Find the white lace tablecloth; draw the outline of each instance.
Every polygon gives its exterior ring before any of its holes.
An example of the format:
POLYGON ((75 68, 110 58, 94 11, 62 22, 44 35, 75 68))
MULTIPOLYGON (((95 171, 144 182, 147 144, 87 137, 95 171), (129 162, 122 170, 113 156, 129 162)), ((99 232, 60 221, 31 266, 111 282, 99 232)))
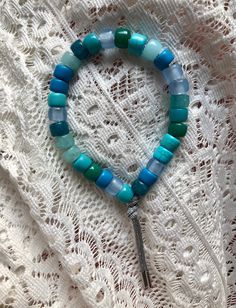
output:
MULTIPOLYGON (((1 0, 0 5, 0 249, 0 307, 80 307, 124 308, 181 307, 213 308, 236 307, 236 188, 236 4, 235 0, 89 0, 46 1, 26 0, 1 0), (47 108, 48 85, 53 67, 75 39, 93 30, 98 32, 105 27, 124 25, 153 37, 157 37, 173 51, 191 83, 191 96, 189 130, 181 148, 161 179, 141 203, 140 214, 148 265, 153 286, 152 290, 143 290, 131 224, 127 217, 126 208, 103 193, 67 166, 56 149, 48 131, 47 108)), ((79 147, 102 164, 113 167, 114 172, 123 179, 130 182, 136 178, 141 166, 145 164, 167 127, 168 97, 159 73, 149 64, 122 51, 115 50, 98 55, 80 69, 79 76, 73 83, 69 97, 69 120, 79 147)))

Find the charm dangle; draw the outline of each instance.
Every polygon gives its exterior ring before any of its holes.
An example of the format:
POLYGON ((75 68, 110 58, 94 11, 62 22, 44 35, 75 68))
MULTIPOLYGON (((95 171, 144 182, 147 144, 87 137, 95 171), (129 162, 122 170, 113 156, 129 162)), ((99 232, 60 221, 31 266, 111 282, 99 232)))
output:
POLYGON ((147 267, 143 243, 142 233, 137 211, 138 211, 138 200, 136 199, 129 203, 129 204, 127 212, 128 216, 132 221, 135 237, 137 250, 139 259, 140 269, 145 289, 148 288, 152 288, 149 273, 147 267))

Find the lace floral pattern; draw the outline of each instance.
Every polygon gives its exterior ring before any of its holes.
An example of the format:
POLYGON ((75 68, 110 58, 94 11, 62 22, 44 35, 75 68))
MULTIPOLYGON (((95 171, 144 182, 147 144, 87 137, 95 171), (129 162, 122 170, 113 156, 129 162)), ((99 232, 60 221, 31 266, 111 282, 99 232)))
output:
MULTIPOLYGON (((236 219, 235 200, 236 108, 235 71, 233 67, 236 59, 235 27, 236 7, 233 0, 165 0, 118 0, 65 1, 1 0, 0 5, 0 67, 0 95, 1 99, 0 122, 1 129, 0 142, 1 193, 0 214, 0 306, 5 307, 171 307, 234 307, 236 303, 236 236, 235 229, 236 219), (126 25, 151 37, 157 37, 172 50, 181 64, 191 84, 191 96, 189 130, 181 148, 161 179, 142 202, 140 212, 146 252, 153 288, 143 291, 131 225, 125 207, 111 199, 68 167, 56 149, 48 131, 47 112, 48 85, 53 67, 59 60, 61 55, 77 37, 82 37, 91 30, 100 31, 105 26, 126 25)), ((79 77, 73 82, 69 97, 69 120, 79 147, 104 165, 112 166, 115 173, 128 182, 136 178, 140 167, 147 161, 167 126, 168 97, 163 81, 152 66, 138 58, 130 57, 126 52, 114 50, 97 56, 79 70, 79 77)))

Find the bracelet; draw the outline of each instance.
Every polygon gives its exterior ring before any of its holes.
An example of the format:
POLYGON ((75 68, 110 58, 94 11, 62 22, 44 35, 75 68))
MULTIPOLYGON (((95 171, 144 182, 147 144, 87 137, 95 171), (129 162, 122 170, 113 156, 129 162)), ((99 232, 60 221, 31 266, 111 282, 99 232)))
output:
POLYGON ((146 194, 160 176, 166 165, 172 160, 175 150, 180 146, 180 138, 186 136, 187 128, 186 122, 188 117, 189 94, 188 96, 189 84, 183 73, 181 65, 177 63, 173 63, 174 56, 168 48, 163 47, 161 43, 156 39, 152 39, 148 40, 147 36, 139 33, 133 33, 127 28, 120 27, 114 31, 109 29, 97 35, 94 33, 87 34, 82 41, 78 39, 70 46, 71 50, 64 53, 59 64, 56 65, 50 85, 50 93, 48 96, 48 102, 49 108, 48 115, 50 122, 50 131, 55 140, 56 147, 62 151, 64 160, 73 166, 74 169, 80 172, 89 180, 94 182, 100 188, 110 195, 116 197, 120 202, 128 204, 128 214, 133 222, 139 254, 139 259, 145 287, 150 286, 150 279, 147 271, 144 253, 140 226, 137 217, 138 199, 146 194), (168 132, 160 139, 160 144, 154 151, 153 157, 149 160, 145 168, 141 170, 136 180, 130 185, 124 182, 112 173, 110 169, 102 167, 86 154, 81 152, 76 145, 72 134, 69 130, 69 126, 67 122, 67 96, 71 79, 77 74, 81 61, 97 54, 102 50, 115 47, 122 49, 128 49, 128 53, 136 56, 140 56, 145 59, 153 62, 155 67, 160 70, 168 86, 170 97, 169 123, 168 132))

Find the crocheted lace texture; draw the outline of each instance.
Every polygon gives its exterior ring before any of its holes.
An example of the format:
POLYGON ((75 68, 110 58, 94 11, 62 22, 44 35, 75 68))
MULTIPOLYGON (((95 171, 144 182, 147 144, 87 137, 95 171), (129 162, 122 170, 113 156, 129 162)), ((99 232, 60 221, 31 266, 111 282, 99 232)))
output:
MULTIPOLYGON (((234 0, 112 0, 68 1, 2 0, 0 4, 0 173, 0 307, 104 307, 138 307, 199 307, 236 307, 236 209, 235 205, 236 161, 236 69, 236 6, 234 0), (159 181, 141 203, 139 212, 147 260, 153 286, 152 290, 143 290, 131 223, 127 216, 126 207, 111 199, 71 169, 62 159, 48 131, 47 108, 48 85, 54 65, 77 37, 82 37, 91 31, 99 32, 105 27, 116 27, 124 24, 132 29, 159 39, 174 52, 191 84, 191 100, 188 133, 175 157, 159 181)), ((69 97, 69 121, 79 147, 104 166, 112 166, 114 173, 129 183, 136 178, 140 169, 147 161, 167 128, 168 94, 160 75, 152 65, 116 49, 99 54, 80 68, 78 77, 73 81, 69 97)))

